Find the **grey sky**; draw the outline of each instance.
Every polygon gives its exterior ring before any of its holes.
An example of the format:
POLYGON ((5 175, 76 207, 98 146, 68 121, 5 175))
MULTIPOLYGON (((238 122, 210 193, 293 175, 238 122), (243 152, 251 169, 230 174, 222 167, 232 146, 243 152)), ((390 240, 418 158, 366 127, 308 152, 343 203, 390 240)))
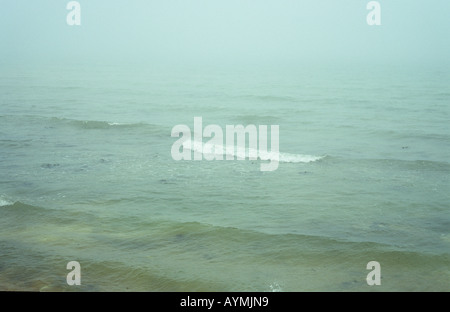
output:
POLYGON ((118 62, 130 60, 153 63, 176 62, 191 62, 218 63, 223 62, 278 63, 292 63, 351 60, 367 62, 400 61, 426 63, 449 64, 450 46, 450 0, 417 1, 395 0, 381 0, 382 26, 368 26, 366 22, 368 0, 161 0, 80 0, 82 26, 67 26, 66 21, 66 0, 0 0, 0 33, 1 47, 0 56, 4 62, 47 61, 69 62, 76 59, 110 62, 118 62))

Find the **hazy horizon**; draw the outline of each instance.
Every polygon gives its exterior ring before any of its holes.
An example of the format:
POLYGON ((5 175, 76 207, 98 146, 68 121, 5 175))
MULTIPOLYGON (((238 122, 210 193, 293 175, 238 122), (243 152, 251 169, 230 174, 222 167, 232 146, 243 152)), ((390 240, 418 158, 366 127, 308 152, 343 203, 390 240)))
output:
POLYGON ((186 2, 182 1, 81 1, 81 26, 68 26, 66 21, 68 1, 18 1, 3 1, 0 13, 0 38, 3 47, 0 52, 2 63, 12 64, 93 63, 114 65, 124 63, 175 65, 239 65, 246 64, 260 66, 347 62, 375 64, 391 63, 426 64, 448 67, 450 51, 449 21, 450 2, 441 0, 426 3, 415 1, 380 1, 382 26, 368 26, 366 21, 368 1, 353 0, 349 1, 282 1, 212 1, 198 0, 186 2))

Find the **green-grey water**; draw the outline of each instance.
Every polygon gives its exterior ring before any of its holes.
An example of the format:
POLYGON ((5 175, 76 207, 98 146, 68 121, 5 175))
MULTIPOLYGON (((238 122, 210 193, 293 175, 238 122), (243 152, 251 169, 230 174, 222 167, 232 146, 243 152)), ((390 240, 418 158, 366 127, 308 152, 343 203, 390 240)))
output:
POLYGON ((171 70, 120 66, 3 68, 0 75, 0 290, 62 291, 350 291, 449 291, 450 220, 449 215, 449 132, 450 72, 444 68, 320 66, 310 66, 296 68, 171 70), (202 116, 204 125, 279 125, 281 161, 276 172, 260 172, 260 161, 173 161, 170 152, 175 139, 171 135, 171 128, 179 124, 192 126, 196 116, 202 116), (66 285, 66 263, 79 260, 83 284, 77 288, 66 285), (374 260, 381 264, 382 285, 369 287, 366 282, 367 263, 374 260))

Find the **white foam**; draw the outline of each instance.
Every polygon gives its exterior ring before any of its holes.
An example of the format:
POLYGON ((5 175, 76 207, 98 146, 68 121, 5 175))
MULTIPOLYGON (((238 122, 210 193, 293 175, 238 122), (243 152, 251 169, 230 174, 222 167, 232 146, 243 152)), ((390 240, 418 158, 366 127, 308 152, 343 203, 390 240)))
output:
POLYGON ((196 141, 190 141, 190 140, 183 143, 183 148, 208 155, 217 156, 226 156, 228 155, 233 156, 240 160, 247 159, 253 155, 254 159, 271 160, 278 160, 279 162, 290 163, 307 163, 316 161, 322 159, 323 156, 283 153, 279 152, 264 152, 250 148, 235 148, 231 146, 226 146, 200 142, 196 141))
POLYGON ((305 155, 299 154, 279 153, 279 161, 281 162, 294 163, 305 163, 314 162, 323 158, 324 156, 305 155))
POLYGON ((124 123, 112 122, 108 122, 106 123, 110 126, 131 126, 134 124, 130 123, 124 123))
POLYGON ((0 207, 13 205, 14 203, 5 199, 2 197, 0 197, 0 207))
POLYGON ((279 284, 276 282, 275 282, 270 285, 269 286, 271 290, 271 292, 281 292, 283 291, 279 284))

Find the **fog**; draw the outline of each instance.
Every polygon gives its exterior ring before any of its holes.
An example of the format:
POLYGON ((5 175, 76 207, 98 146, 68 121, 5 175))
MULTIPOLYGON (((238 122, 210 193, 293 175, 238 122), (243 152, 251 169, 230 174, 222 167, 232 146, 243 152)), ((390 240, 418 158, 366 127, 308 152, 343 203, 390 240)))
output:
POLYGON ((378 1, 381 5, 381 26, 369 26, 366 21, 368 0, 307 0, 128 0, 81 0, 81 26, 69 26, 66 21, 68 1, 40 0, 0 0, 0 62, 12 64, 33 62, 40 63, 56 62, 65 63, 88 62, 112 64, 137 62, 143 64, 224 64, 228 65, 251 64, 262 66, 266 64, 294 64, 351 61, 369 63, 401 62, 414 63, 449 64, 450 46, 450 0, 420 1, 414 0, 378 1))

